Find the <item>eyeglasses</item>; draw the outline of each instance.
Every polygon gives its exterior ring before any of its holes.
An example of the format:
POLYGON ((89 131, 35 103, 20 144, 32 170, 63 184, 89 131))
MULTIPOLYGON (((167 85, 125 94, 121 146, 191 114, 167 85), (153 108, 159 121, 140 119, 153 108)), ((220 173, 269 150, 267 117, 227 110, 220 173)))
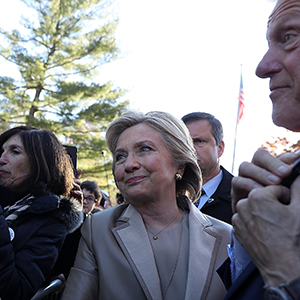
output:
POLYGON ((95 197, 91 196, 85 196, 87 197, 83 196, 83 200, 85 200, 89 203, 96 202, 96 201, 95 197))

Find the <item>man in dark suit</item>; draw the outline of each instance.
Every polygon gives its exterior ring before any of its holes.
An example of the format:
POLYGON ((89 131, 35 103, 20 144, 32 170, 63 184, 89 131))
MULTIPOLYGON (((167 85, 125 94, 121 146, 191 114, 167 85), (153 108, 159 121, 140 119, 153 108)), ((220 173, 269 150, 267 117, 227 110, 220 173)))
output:
POLYGON ((231 188, 231 182, 233 175, 220 165, 219 160, 223 153, 225 145, 223 139, 223 130, 221 122, 210 114, 202 112, 193 112, 182 117, 182 120, 186 125, 190 132, 198 158, 198 163, 202 172, 203 181, 202 194, 199 200, 195 202, 195 205, 204 213, 231 224, 232 211, 231 204, 231 198, 230 194, 231 188))
MULTIPOLYGON (((300 229, 300 180, 299 171, 290 187, 282 185, 282 179, 291 173, 291 164, 300 157, 300 152, 282 154, 276 158, 263 149, 258 149, 250 163, 243 163, 239 169, 239 176, 234 178, 232 182, 232 191, 233 215, 232 220, 234 236, 228 253, 232 261, 227 260, 219 270, 225 284, 229 290, 224 300, 293 300, 300 299, 300 241, 299 237, 300 229)), ((278 0, 268 22, 267 39, 269 48, 256 69, 257 77, 270 79, 270 96, 273 106, 272 118, 275 124, 296 132, 300 132, 300 36, 300 0, 278 0)))

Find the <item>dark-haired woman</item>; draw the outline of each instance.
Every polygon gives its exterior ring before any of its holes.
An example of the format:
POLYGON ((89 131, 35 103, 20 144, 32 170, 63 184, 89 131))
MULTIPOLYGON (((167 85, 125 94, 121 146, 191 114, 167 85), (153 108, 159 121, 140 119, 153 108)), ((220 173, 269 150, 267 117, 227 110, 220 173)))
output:
POLYGON ((73 231, 81 225, 83 218, 80 202, 71 197, 74 177, 72 167, 64 148, 53 133, 45 130, 38 130, 30 127, 20 126, 11 129, 0 135, 0 266, 0 300, 29 300, 43 283, 53 267, 62 244, 67 234, 73 231))

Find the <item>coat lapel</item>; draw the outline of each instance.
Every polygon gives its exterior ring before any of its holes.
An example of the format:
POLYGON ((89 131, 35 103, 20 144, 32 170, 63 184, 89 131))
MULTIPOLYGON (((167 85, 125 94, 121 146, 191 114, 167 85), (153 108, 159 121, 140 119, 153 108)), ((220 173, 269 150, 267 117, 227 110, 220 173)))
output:
POLYGON ((220 183, 217 188, 217 189, 211 197, 212 200, 214 201, 206 202, 203 208, 206 208, 214 205, 218 203, 222 200, 226 201, 231 202, 231 181, 233 177, 233 175, 231 174, 225 169, 221 166, 220 167, 223 173, 223 177, 220 183))
POLYGON ((122 225, 120 225, 112 229, 113 233, 133 270, 148 300, 162 300, 160 282, 151 245, 140 214, 130 205, 129 205, 117 222, 122 225))
MULTIPOLYGON (((139 214, 130 204, 119 219, 117 227, 112 229, 114 235, 133 270, 148 300, 162 300, 161 286, 151 245, 140 214, 139 214)), ((189 216, 189 265, 185 299, 206 299, 211 283, 218 252, 222 239, 221 235, 210 229, 212 225, 211 221, 202 214, 193 204, 189 204, 190 211, 189 216)))
POLYGON ((222 237, 215 232, 208 230, 212 225, 212 223, 202 215, 194 205, 190 205, 189 224, 190 240, 189 269, 187 282, 186 299, 206 299, 210 286, 213 274, 218 251, 222 237))

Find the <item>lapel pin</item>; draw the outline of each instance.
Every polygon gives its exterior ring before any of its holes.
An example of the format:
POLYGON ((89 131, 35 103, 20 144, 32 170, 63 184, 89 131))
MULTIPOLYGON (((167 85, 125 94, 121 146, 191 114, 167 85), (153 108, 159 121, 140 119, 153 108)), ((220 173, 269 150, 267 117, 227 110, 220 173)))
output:
POLYGON ((15 235, 15 233, 13 229, 9 227, 8 230, 9 228, 10 240, 12 241, 14 239, 15 235))

